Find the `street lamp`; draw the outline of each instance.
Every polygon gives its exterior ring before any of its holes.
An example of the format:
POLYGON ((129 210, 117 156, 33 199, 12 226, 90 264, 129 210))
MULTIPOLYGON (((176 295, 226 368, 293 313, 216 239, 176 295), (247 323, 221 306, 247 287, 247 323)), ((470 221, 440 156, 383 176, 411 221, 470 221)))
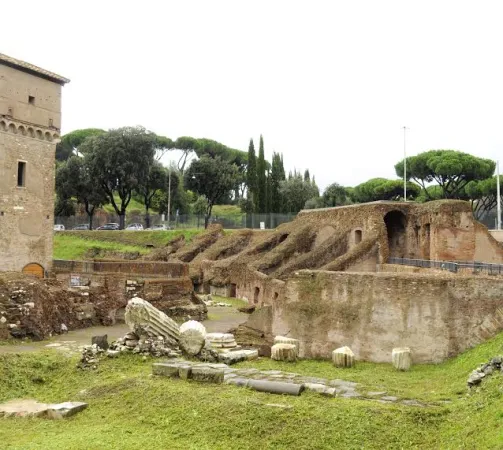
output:
POLYGON ((405 126, 403 126, 404 136, 404 173, 403 177, 404 185, 404 201, 407 202, 407 195, 406 176, 406 172, 407 168, 406 161, 406 133, 407 127, 405 126))

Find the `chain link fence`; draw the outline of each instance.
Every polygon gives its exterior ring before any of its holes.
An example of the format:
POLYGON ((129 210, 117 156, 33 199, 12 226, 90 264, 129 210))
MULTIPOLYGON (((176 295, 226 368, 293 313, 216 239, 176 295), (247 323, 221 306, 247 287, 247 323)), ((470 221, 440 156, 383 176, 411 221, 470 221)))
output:
MULTIPOLYGON (((292 221, 296 216, 296 214, 239 214, 224 216, 220 216, 216 215, 211 217, 209 223, 213 224, 217 223, 222 225, 225 229, 240 229, 244 228, 267 229, 273 229, 281 224, 292 221)), ((150 226, 147 227, 147 221, 144 214, 132 214, 126 216, 126 226, 133 224, 141 224, 144 228, 150 228, 159 225, 164 225, 172 229, 204 228, 205 220, 204 216, 192 214, 188 215, 173 215, 169 218, 164 215, 150 215, 150 226)), ((71 230, 75 228, 83 229, 90 224, 88 215, 78 215, 67 217, 55 217, 55 224, 59 224, 64 226, 66 230, 71 230)), ((93 219, 93 230, 107 223, 119 223, 119 217, 114 214, 98 214, 93 219)))

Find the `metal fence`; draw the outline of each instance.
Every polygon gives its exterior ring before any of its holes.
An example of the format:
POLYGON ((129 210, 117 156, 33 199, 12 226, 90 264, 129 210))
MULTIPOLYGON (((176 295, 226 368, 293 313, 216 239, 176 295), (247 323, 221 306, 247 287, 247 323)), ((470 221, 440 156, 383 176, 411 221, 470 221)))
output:
MULTIPOLYGON (((273 229, 281 224, 292 221, 296 216, 296 214, 274 214, 240 214, 220 216, 215 215, 210 218, 209 224, 220 223, 225 229, 240 229, 244 228, 267 229, 273 229)), ((157 225, 165 225, 175 229, 200 228, 204 228, 205 221, 203 215, 173 215, 169 219, 164 215, 150 215, 150 227, 157 225)), ((65 229, 70 230, 80 225, 84 225, 90 223, 87 214, 67 217, 55 217, 55 224, 65 225, 65 229)), ((119 217, 114 214, 99 214, 94 217, 93 222, 93 228, 95 229, 107 223, 119 223, 119 217)), ((126 226, 135 223, 140 223, 146 228, 147 226, 145 214, 128 214, 126 217, 126 226)))
POLYGON ((446 270, 455 273, 460 273, 464 272, 477 274, 481 273, 491 275, 501 275, 503 272, 503 264, 497 264, 474 261, 448 261, 426 260, 391 257, 388 260, 388 264, 395 264, 413 266, 423 268, 428 268, 446 270))

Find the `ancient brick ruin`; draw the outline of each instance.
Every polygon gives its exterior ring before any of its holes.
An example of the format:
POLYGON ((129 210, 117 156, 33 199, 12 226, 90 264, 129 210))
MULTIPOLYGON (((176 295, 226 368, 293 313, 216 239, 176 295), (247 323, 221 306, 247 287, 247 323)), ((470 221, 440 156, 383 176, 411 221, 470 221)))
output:
POLYGON ((332 349, 346 345, 352 348, 357 358, 375 361, 389 361, 392 348, 401 346, 412 347, 415 362, 438 362, 477 344, 503 329, 503 278, 468 272, 453 274, 449 272, 388 264, 389 257, 416 258, 427 260, 503 262, 503 249, 484 227, 473 219, 469 203, 459 201, 438 201, 424 204, 411 203, 381 202, 320 210, 302 211, 294 221, 270 231, 241 230, 225 234, 217 226, 192 242, 164 255, 167 260, 189 262, 191 280, 198 291, 242 298, 258 308, 236 334, 242 343, 269 348, 275 335, 287 335, 300 339, 300 357, 330 357, 332 349))

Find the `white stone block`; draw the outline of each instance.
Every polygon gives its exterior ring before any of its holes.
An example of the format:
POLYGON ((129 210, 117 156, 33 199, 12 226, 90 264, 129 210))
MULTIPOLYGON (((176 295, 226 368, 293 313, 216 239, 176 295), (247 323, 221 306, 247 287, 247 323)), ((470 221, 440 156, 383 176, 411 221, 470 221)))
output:
POLYGON ((412 363, 411 352, 410 348, 406 347, 399 348, 394 348, 392 351, 392 363, 394 367, 398 370, 406 371, 410 369, 412 363))

